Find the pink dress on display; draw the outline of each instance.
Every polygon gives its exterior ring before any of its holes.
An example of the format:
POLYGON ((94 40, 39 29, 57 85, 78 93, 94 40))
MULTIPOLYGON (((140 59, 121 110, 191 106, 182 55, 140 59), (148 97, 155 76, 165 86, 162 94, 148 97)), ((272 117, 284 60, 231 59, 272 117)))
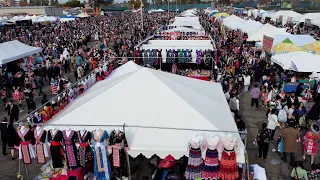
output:
POLYGON ((318 142, 316 142, 320 139, 320 135, 316 133, 311 132, 307 132, 307 133, 304 138, 305 138, 304 147, 304 152, 308 155, 310 155, 315 156, 317 153, 318 146, 318 142))

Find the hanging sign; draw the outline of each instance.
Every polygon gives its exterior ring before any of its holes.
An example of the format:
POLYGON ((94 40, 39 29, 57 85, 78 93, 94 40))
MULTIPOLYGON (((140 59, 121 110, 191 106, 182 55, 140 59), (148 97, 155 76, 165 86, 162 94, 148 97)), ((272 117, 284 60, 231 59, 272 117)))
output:
POLYGON ((293 22, 293 17, 288 16, 287 18, 287 22, 288 24, 293 22))
POLYGON ((262 49, 269 53, 271 53, 273 42, 274 39, 271 37, 264 35, 263 38, 263 44, 262 49))
POLYGON ((305 26, 311 26, 311 19, 305 19, 305 26))

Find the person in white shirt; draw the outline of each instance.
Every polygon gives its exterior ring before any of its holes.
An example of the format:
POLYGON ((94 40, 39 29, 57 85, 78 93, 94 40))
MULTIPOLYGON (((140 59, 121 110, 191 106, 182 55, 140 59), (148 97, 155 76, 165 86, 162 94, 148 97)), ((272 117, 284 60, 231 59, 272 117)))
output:
POLYGON ((268 128, 271 132, 271 140, 274 140, 275 130, 277 126, 280 126, 280 124, 279 124, 277 115, 275 113, 275 109, 272 109, 268 115, 268 119, 267 130, 268 128))
POLYGON ((248 74, 244 76, 244 90, 246 94, 248 92, 251 80, 251 76, 248 74))

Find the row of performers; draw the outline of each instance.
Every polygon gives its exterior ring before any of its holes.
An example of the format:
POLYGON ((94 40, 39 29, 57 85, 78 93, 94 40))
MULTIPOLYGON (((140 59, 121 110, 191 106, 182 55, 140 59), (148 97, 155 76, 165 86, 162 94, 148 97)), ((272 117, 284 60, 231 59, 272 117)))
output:
MULTIPOLYGON (((163 59, 162 56, 162 49, 144 49, 140 50, 138 47, 136 50, 135 48, 135 63, 140 65, 144 65, 148 64, 152 66, 155 65, 159 65, 163 59)), ((188 63, 193 62, 192 51, 192 49, 166 49, 166 62, 169 63, 188 63)), ((215 57, 215 51, 209 50, 203 50, 199 49, 195 51, 196 57, 195 56, 196 61, 196 64, 201 64, 210 65, 210 61, 211 62, 213 57, 215 57)))
POLYGON ((29 128, 25 126, 18 126, 17 131, 18 136, 15 140, 15 145, 19 150, 19 158, 22 159, 25 164, 31 164, 31 159, 36 158, 38 164, 46 164, 46 158, 51 155, 53 164, 53 168, 62 168, 65 162, 69 170, 87 166, 85 164, 94 164, 94 174, 97 179, 111 179, 111 177, 127 177, 127 170, 125 150, 128 149, 126 138, 124 133, 118 129, 114 129, 109 135, 106 131, 99 128, 91 132, 84 129, 77 131, 69 129, 61 131, 57 129, 54 129, 47 131, 38 126, 33 128, 29 128), (109 152, 111 153, 109 157, 109 152))

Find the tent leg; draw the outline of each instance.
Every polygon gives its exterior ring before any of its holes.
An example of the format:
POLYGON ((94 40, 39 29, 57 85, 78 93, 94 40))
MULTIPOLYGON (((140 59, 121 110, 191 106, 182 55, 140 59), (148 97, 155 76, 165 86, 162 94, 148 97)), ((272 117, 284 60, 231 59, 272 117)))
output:
POLYGON ((28 168, 26 164, 24 164, 25 169, 27 178, 27 180, 29 180, 29 173, 28 168))
MULTIPOLYGON (((125 150, 127 164, 128 178, 128 180, 131 180, 131 174, 130 163, 129 156, 127 150, 125 150)), ((125 135, 125 123, 123 126, 123 131, 125 135)))

